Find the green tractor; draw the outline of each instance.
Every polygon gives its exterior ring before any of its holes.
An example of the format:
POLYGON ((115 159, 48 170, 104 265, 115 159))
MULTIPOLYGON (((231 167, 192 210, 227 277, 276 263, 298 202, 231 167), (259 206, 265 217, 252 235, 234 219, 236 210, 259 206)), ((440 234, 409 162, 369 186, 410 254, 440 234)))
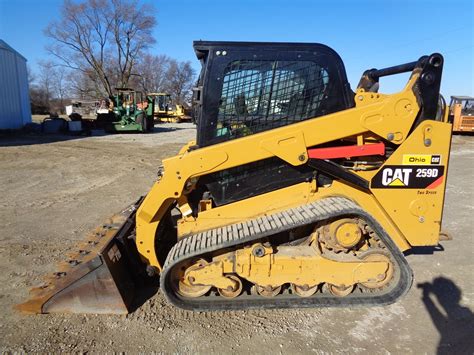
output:
POLYGON ((154 125, 153 119, 154 109, 154 99, 142 94, 144 93, 128 88, 116 88, 116 94, 108 100, 102 100, 100 107, 97 111, 97 124, 102 127, 108 132, 149 132, 153 131, 154 125))

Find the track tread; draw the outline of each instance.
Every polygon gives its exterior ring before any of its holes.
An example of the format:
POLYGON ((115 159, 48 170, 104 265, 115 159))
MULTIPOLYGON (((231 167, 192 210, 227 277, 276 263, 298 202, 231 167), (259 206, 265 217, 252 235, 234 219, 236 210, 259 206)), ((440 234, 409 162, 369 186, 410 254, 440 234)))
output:
POLYGON ((392 303, 408 291, 412 281, 412 273, 403 255, 385 232, 372 217, 353 201, 343 197, 329 197, 308 204, 243 222, 236 223, 186 237, 180 240, 169 253, 164 265, 161 277, 161 287, 167 299, 176 306, 186 309, 206 311, 228 309, 269 308, 284 308, 330 306, 369 305, 380 305, 392 303), (191 300, 184 300, 174 293, 173 289, 168 283, 168 276, 172 267, 187 259, 200 256, 214 251, 247 243, 284 231, 311 223, 348 215, 358 215, 368 221, 377 231, 392 254, 400 269, 401 274, 399 284, 387 295, 375 295, 367 294, 341 298, 332 297, 320 298, 316 297, 302 298, 282 298, 236 301, 220 301, 215 298, 211 301, 206 302, 191 300), (217 236, 227 236, 221 239, 217 236))

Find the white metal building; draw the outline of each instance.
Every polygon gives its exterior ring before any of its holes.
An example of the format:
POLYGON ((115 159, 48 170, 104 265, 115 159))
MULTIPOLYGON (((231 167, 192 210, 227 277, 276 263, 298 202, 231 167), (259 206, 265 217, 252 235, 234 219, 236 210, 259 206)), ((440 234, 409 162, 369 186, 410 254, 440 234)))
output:
POLYGON ((31 122, 31 114, 26 59, 11 47, 4 41, 0 39, 0 129, 16 129, 21 128, 26 124, 31 122))

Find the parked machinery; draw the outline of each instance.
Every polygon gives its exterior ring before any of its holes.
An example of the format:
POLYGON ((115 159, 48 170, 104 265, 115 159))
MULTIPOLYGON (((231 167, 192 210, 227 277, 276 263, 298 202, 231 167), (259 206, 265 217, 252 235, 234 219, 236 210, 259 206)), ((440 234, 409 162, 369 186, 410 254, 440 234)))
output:
POLYGON ((130 310, 136 286, 143 277, 160 277, 160 288, 168 301, 181 308, 200 311, 258 308, 372 305, 383 305, 396 301, 408 291, 412 283, 412 272, 403 253, 417 246, 436 246, 439 241, 450 148, 451 124, 447 122, 447 111, 438 103, 444 57, 437 53, 421 57, 416 61, 378 70, 372 69, 364 72, 355 92, 350 89, 343 62, 335 51, 320 44, 215 42, 194 42, 195 52, 203 67, 194 98, 198 138, 182 147, 177 155, 164 160, 156 181, 147 195, 96 229, 43 286, 32 291, 31 299, 18 307, 23 311, 37 313, 60 312, 125 313, 130 310), (379 92, 379 78, 405 72, 411 73, 406 85, 400 92, 388 95, 379 92))
POLYGON ((470 133, 474 132, 474 97, 464 96, 451 96, 450 109, 449 122, 453 123, 453 133, 464 133, 468 132, 470 133))
POLYGON ((154 108, 154 116, 158 121, 162 122, 166 122, 179 123, 185 121, 190 121, 191 117, 185 114, 185 110, 183 105, 177 104, 173 104, 170 94, 164 93, 151 93, 147 96, 153 97, 155 105, 154 108))
POLYGON ((97 117, 98 125, 103 126, 106 131, 111 132, 149 132, 153 130, 154 124, 153 118, 154 104, 154 100, 150 97, 144 96, 142 92, 127 88, 116 88, 116 92, 114 96, 102 101, 97 113, 97 117))

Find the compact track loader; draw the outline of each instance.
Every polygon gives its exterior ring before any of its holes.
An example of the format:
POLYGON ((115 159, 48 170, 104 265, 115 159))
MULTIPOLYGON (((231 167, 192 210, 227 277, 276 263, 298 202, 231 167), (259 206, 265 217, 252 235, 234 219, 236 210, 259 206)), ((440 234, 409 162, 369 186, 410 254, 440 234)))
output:
POLYGON ((416 61, 379 70, 371 69, 364 72, 355 93, 349 88, 343 63, 335 51, 320 44, 214 42, 197 41, 193 47, 203 66, 194 96, 197 139, 184 146, 176 156, 164 160, 156 181, 147 195, 93 231, 85 242, 38 288, 32 290, 31 299, 17 307, 29 313, 65 312, 126 313, 132 309, 135 289, 144 277, 159 278, 161 291, 169 302, 184 309, 201 311, 260 308, 371 305, 384 305, 395 301, 408 291, 412 283, 412 273, 403 253, 416 246, 437 246, 439 239, 450 148, 451 127, 439 93, 444 58, 438 53, 425 56, 416 61), (402 91, 389 95, 378 93, 380 77, 411 71, 410 78, 402 91))

